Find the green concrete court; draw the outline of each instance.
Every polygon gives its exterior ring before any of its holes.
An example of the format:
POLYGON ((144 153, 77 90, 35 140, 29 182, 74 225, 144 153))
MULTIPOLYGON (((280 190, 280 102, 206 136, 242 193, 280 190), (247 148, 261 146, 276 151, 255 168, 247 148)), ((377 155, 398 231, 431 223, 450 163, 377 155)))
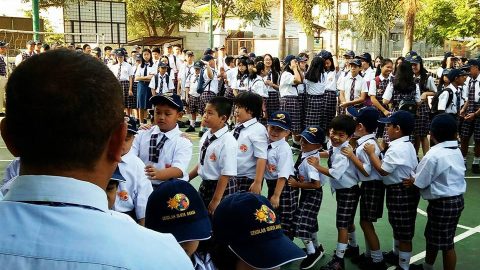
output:
MULTIPOLYGON (((457 231, 456 243, 457 259, 457 269, 468 270, 475 270, 479 268, 475 262, 480 254, 480 175, 476 176, 467 171, 467 191, 465 195, 465 209, 462 215, 457 231)), ((336 202, 327 185, 324 190, 323 202, 318 216, 319 226, 319 238, 325 248, 326 254, 312 269, 318 269, 329 261, 336 246, 336 239, 335 216, 336 202)), ((421 199, 417 216, 416 229, 416 233, 413 246, 413 255, 412 262, 423 262, 425 247, 425 241, 423 233, 426 222, 426 212, 427 203, 421 199)), ((387 251, 391 249, 392 245, 392 234, 385 209, 383 218, 375 225, 380 239, 382 250, 387 251)), ((9 163, 12 158, 1 139, 0 144, 0 170, 3 178, 4 169, 9 163)), ((198 158, 199 148, 198 143, 199 139, 196 133, 191 133, 191 138, 194 145, 193 156, 190 166, 193 167, 198 158)), ((356 224, 357 226, 357 238, 362 252, 363 252, 364 244, 363 234, 358 223, 358 210, 357 212, 356 224)), ((352 270, 359 269, 346 258, 346 268, 352 270)), ((441 255, 439 254, 435 265, 435 269, 442 269, 441 255)), ((293 263, 282 268, 283 269, 299 269, 299 263, 293 263)), ((191 182, 197 188, 201 182, 198 178, 191 182)), ((472 155, 470 152, 469 157, 469 164, 471 163, 472 155)), ((300 241, 295 240, 296 243, 303 247, 300 241)), ((262 193, 266 194, 265 187, 262 193)), ((327 160, 323 160, 324 166, 327 160)))

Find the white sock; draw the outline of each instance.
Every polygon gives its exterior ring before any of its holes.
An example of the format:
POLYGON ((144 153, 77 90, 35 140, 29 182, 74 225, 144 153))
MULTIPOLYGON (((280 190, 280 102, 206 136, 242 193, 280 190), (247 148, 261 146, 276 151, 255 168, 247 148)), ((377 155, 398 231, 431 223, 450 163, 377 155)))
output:
POLYGON ((302 240, 307 250, 307 254, 314 254, 315 252, 315 248, 313 242, 308 240, 302 240))
POLYGON ((190 125, 193 127, 195 127, 195 119, 190 119, 190 125))
POLYGON ((371 256, 371 252, 370 247, 367 240, 365 238, 365 255, 366 257, 370 257, 371 256))
POLYGON ((340 258, 344 258, 345 252, 347 248, 347 245, 349 244, 343 243, 337 243, 336 252, 336 256, 340 258))
POLYGON ((480 164, 480 157, 474 157, 472 164, 480 164))
POLYGON ((371 257, 374 263, 375 263, 383 261, 383 255, 381 250, 374 250, 376 251, 371 251, 371 257))
POLYGON ((312 242, 315 248, 318 248, 319 246, 318 237, 317 233, 312 233, 312 242))
POLYGON ((407 252, 399 251, 399 266, 404 270, 409 270, 410 260, 412 253, 411 252, 407 252))
POLYGON ((354 231, 350 233, 348 233, 348 239, 349 239, 348 241, 350 245, 350 246, 355 247, 359 246, 357 244, 355 231, 354 231))
POLYGON ((423 264, 423 269, 426 270, 434 270, 433 265, 427 264, 425 261, 423 264))
POLYGON ((399 241, 394 239, 393 242, 393 246, 392 250, 395 255, 398 255, 399 253, 399 248, 398 250, 399 245, 399 241))

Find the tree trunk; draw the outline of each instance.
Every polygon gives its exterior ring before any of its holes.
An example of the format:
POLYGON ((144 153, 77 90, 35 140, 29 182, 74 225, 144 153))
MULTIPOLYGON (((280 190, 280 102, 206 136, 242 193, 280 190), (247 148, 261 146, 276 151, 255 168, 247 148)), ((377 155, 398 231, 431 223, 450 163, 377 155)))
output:
POLYGON ((404 44, 402 54, 405 55, 412 50, 413 45, 414 33, 414 29, 415 19, 417 4, 417 0, 405 0, 405 15, 404 22, 405 20, 404 29, 404 44))
POLYGON ((285 14, 284 10, 285 4, 285 0, 280 0, 279 20, 279 38, 278 55, 279 59, 283 59, 285 56, 286 47, 285 32, 285 14))

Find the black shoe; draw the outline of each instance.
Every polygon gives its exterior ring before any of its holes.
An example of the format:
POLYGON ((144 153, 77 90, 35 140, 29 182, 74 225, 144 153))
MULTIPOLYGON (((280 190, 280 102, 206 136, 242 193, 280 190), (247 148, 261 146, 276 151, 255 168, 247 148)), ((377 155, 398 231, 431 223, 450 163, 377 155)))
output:
POLYGON ((196 130, 194 129, 196 128, 190 125, 185 131, 186 132, 195 132, 196 130))
POLYGON ((476 174, 480 174, 480 164, 472 164, 472 173, 476 174))
POLYGON ((369 260, 370 258, 365 255, 365 253, 360 254, 359 256, 355 256, 351 258, 351 262, 355 264, 360 265, 365 262, 369 260))
POLYGON ((185 128, 186 125, 185 124, 183 121, 177 121, 177 123, 180 129, 181 128, 185 128))
POLYGON ((322 270, 341 270, 345 269, 344 259, 342 258, 340 258, 335 255, 334 254, 331 261, 327 263, 328 264, 320 268, 322 270))
POLYGON ((374 261, 370 258, 361 263, 358 265, 360 269, 365 270, 384 270, 388 269, 388 268, 384 260, 380 262, 372 262, 374 261))
POLYGON ((315 249, 315 253, 311 254, 307 254, 307 258, 306 258, 302 261, 300 265, 300 269, 309 269, 313 267, 323 256, 324 254, 324 250, 322 246, 320 245, 319 247, 315 249))
POLYGON ((347 248, 345 252, 345 257, 349 258, 358 257, 359 255, 359 246, 354 247, 349 244, 348 244, 347 248))
POLYGON ((390 252, 384 252, 383 254, 384 260, 387 264, 394 265, 398 265, 399 261, 399 256, 393 253, 393 251, 388 251, 390 252))
POLYGON ((198 136, 201 137, 203 136, 204 132, 205 131, 199 131, 198 136))
POLYGON ((424 268, 423 269, 423 264, 410 264, 409 269, 412 270, 423 270, 424 268))

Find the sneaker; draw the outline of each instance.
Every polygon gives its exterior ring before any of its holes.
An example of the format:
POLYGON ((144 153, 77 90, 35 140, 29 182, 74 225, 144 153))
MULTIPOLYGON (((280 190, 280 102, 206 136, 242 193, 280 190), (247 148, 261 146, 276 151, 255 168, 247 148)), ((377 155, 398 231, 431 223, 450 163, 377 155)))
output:
POLYGON ((380 262, 372 262, 374 261, 370 258, 368 259, 367 259, 358 265, 360 269, 369 270, 385 270, 388 268, 384 260, 380 262))
POLYGON ((472 172, 475 174, 480 174, 480 164, 472 164, 472 172))
POLYGON ((384 259, 387 264, 394 265, 398 265, 399 260, 399 256, 393 253, 393 251, 388 251, 390 252, 384 252, 383 255, 384 259))
POLYGON ((322 270, 341 270, 345 269, 345 265, 344 260, 343 258, 340 258, 335 255, 334 254, 331 261, 327 263, 328 264, 320 268, 322 270))
POLYGON ((322 245, 319 246, 319 247, 315 249, 315 253, 313 254, 307 254, 307 258, 306 258, 302 261, 300 265, 300 269, 309 269, 313 267, 323 256, 324 254, 324 250, 322 245))
POLYGON ((369 260, 370 259, 371 259, 370 257, 365 255, 365 253, 360 254, 359 256, 355 256, 351 258, 351 262, 355 264, 358 264, 359 265, 369 260))
POLYGON ((185 131, 186 132, 195 132, 196 130, 194 129, 196 128, 190 125, 189 126, 185 131))
POLYGON ((345 252, 345 257, 347 258, 358 257, 359 255, 359 246, 354 247, 349 244, 348 244, 347 248, 345 252))
POLYGON ((186 127, 185 122, 181 121, 177 121, 177 123, 180 129, 181 128, 185 128, 186 127))
POLYGON ((412 270, 423 270, 424 268, 423 269, 423 264, 410 264, 409 269, 412 270))

